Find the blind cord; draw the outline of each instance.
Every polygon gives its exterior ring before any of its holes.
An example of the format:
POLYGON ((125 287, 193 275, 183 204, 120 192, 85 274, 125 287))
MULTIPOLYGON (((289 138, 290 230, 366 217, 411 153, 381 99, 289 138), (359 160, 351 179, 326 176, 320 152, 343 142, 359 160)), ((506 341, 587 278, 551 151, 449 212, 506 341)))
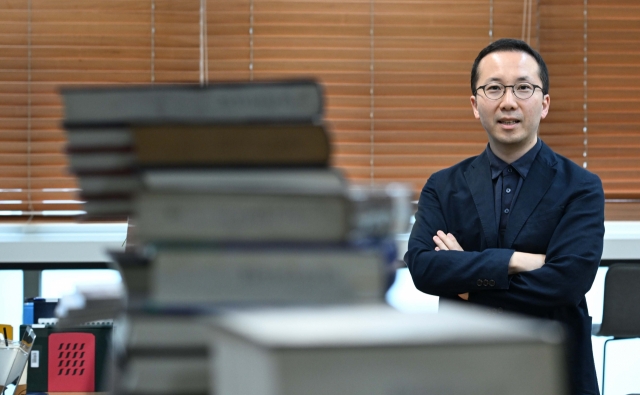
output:
POLYGON ((28 0, 27 40, 27 193, 29 217, 26 222, 28 225, 34 217, 34 210, 32 198, 32 178, 31 157, 32 149, 31 142, 32 120, 32 85, 31 87, 32 77, 31 73, 32 71, 32 50, 31 46, 32 22, 32 1, 28 0))
POLYGON ((201 86, 208 85, 208 68, 207 41, 207 23, 206 0, 200 0, 200 60, 199 64, 200 72, 200 77, 199 81, 201 86))
POLYGON ((528 0, 523 0, 523 6, 522 23, 521 40, 525 41, 525 31, 528 9, 528 0))
POLYGON ((373 185, 375 177, 374 157, 375 147, 375 140, 374 135, 375 129, 374 106, 375 102, 374 89, 374 50, 375 46, 374 35, 374 1, 370 0, 370 183, 373 185))
POLYGON ((150 70, 150 76, 152 85, 155 81, 155 0, 152 0, 151 3, 151 44, 150 42, 151 47, 150 70))
POLYGON ((532 10, 532 4, 533 0, 523 0, 523 8, 522 27, 521 40, 526 42, 531 46, 531 32, 532 10))
POLYGON ((204 8, 204 34, 203 38, 204 40, 204 56, 205 78, 205 85, 208 85, 209 80, 208 67, 208 23, 207 4, 207 0, 203 0, 204 8))
POLYGON ((489 43, 492 43, 493 41, 493 0, 490 0, 489 3, 489 43))
POLYGON ((530 46, 531 44, 531 31, 532 11, 532 6, 533 0, 527 0, 529 1, 528 14, 527 33, 527 44, 528 42, 530 46))
POLYGON ((253 76, 254 62, 254 37, 253 33, 254 25, 254 4, 253 0, 250 0, 250 11, 249 20, 250 24, 249 31, 249 40, 250 54, 249 52, 250 59, 249 68, 250 76, 250 81, 253 81, 254 75, 253 76))

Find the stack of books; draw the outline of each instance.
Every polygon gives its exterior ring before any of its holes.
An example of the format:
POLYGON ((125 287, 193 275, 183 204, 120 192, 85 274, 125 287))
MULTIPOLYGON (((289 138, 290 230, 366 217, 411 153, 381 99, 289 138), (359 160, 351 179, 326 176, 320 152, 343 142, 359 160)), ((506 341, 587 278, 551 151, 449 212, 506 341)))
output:
POLYGON ((182 85, 103 88, 68 88, 61 91, 64 102, 64 126, 67 133, 70 170, 77 176, 88 217, 109 219, 125 217, 132 213, 132 198, 140 188, 139 166, 172 163, 197 166, 206 162, 224 166, 242 166, 267 162, 272 166, 293 166, 300 162, 310 166, 320 165, 328 158, 329 148, 321 125, 322 97, 320 88, 314 81, 288 81, 281 82, 216 84, 206 88, 182 85), (292 162, 282 161, 278 151, 287 149, 288 144, 297 148, 286 158, 292 162), (260 130, 248 125, 265 122, 271 124, 260 130), (268 131, 274 138, 265 140, 263 130, 268 131))
POLYGON ((202 310, 172 309, 130 309, 127 313, 115 321, 112 342, 112 357, 109 368, 107 386, 112 394, 174 394, 201 395, 210 394, 209 388, 210 378, 209 370, 210 354, 207 345, 209 334, 202 320, 205 316, 202 310))
POLYGON ((88 216, 127 215, 133 219, 137 249, 114 255, 128 291, 128 308, 114 343, 118 368, 113 372, 115 391, 122 394, 175 393, 203 394, 209 392, 207 343, 201 315, 249 307, 295 305, 307 306, 382 303, 396 255, 392 233, 407 226, 410 216, 410 189, 403 185, 359 186, 348 183, 339 170, 330 167, 330 140, 323 121, 322 89, 313 81, 214 84, 207 87, 159 87, 113 88, 63 91, 70 142, 70 164, 79 176, 81 186, 91 185, 92 179, 103 188, 83 190, 88 216), (101 152, 116 159, 91 168, 80 165, 84 152, 101 152), (80 149, 77 141, 92 141, 80 149))

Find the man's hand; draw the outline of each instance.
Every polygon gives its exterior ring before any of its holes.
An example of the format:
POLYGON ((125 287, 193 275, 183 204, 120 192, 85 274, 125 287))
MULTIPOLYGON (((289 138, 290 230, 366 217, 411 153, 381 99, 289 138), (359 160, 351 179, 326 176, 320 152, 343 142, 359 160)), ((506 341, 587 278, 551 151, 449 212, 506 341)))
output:
POLYGON ((447 250, 451 250, 464 251, 457 241, 455 237, 450 233, 446 234, 442 231, 438 230, 436 235, 432 237, 436 245, 435 249, 436 251, 447 250))
MULTIPOLYGON (((443 231, 439 230, 433 238, 436 245, 435 250, 438 251, 443 251, 452 250, 463 251, 462 247, 459 244, 456 239, 451 233, 445 234, 443 231)), ((459 294, 459 297, 464 300, 468 300, 469 296, 468 291, 467 293, 459 294)))
POLYGON ((519 252, 515 251, 509 262, 508 269, 508 273, 509 275, 518 273, 523 272, 535 270, 541 268, 545 263, 546 255, 542 254, 535 254, 519 252))

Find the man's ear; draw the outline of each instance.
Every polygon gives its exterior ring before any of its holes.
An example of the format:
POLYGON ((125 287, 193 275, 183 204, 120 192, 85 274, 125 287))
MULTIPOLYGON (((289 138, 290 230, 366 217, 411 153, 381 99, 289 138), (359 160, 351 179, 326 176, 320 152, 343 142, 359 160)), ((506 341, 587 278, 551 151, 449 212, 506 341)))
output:
POLYGON ((547 115, 549 110, 550 104, 550 97, 548 94, 543 97, 541 119, 544 119, 547 115))
MULTIPOLYGON (((470 98, 470 100, 475 118, 478 119, 480 118, 479 113, 477 107, 477 99, 473 94, 470 98)), ((546 114, 545 115, 546 117, 546 114)))

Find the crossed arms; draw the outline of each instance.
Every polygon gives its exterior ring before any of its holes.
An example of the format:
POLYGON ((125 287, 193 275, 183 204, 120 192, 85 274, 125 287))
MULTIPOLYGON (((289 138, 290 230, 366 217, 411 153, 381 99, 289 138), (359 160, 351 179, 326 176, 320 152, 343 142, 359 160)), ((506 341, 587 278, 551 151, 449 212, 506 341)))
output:
MULTIPOLYGON (((536 254, 514 251, 514 252, 509 261, 508 268, 508 275, 511 275, 519 273, 538 269, 544 265, 546 256, 543 254, 536 254)), ((464 251, 456 239, 455 236, 450 233, 445 234, 442 230, 438 230, 433 238, 433 240, 436 246, 434 251, 448 251, 452 250, 459 251, 464 251)), ((468 300, 469 296, 468 292, 457 295, 462 299, 468 300)))
POLYGON ((521 311, 578 304, 592 285, 600 261, 604 231, 604 196, 599 179, 591 174, 575 182, 570 188, 565 184, 549 192, 552 201, 543 213, 533 213, 510 248, 487 248, 472 199, 456 201, 459 185, 448 188, 454 192, 442 194, 438 191, 447 190, 446 185, 457 184, 456 180, 445 174, 441 179, 431 177, 421 194, 418 212, 405 258, 415 285, 421 291, 438 296, 453 297, 459 295, 479 304, 521 311), (562 208, 553 220, 545 216, 553 205, 562 208), (492 285, 486 286, 483 279, 489 279, 492 285))
MULTIPOLYGON (((543 254, 536 254, 514 251, 508 265, 508 274, 510 275, 533 270, 538 269, 544 265, 546 256, 543 254)), ((450 233, 446 234, 441 230, 438 230, 433 238, 435 245, 436 243, 435 251, 450 251, 448 250, 464 251, 457 241, 454 235, 450 233)))

